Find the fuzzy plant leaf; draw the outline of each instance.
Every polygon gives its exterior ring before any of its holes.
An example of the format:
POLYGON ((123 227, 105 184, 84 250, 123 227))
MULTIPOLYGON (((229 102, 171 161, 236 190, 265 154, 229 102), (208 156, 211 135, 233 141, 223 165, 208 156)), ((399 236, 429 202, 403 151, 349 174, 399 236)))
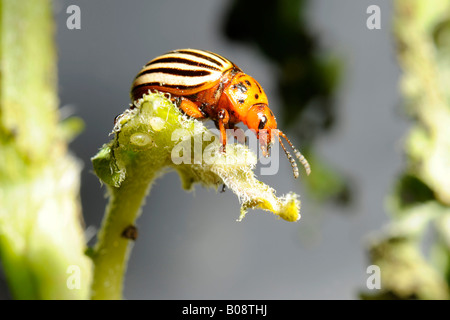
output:
POLYGON ((242 205, 240 220, 245 216, 245 212, 249 209, 261 209, 269 211, 287 221, 297 221, 300 217, 300 202, 297 195, 290 193, 286 196, 277 197, 274 189, 257 180, 253 172, 257 161, 255 154, 242 144, 228 145, 226 154, 219 152, 220 145, 217 139, 201 122, 183 115, 166 97, 157 93, 146 95, 117 118, 113 132, 116 136, 109 144, 105 145, 93 159, 94 168, 96 173, 103 182, 112 187, 119 188, 130 172, 134 170, 138 171, 141 180, 146 180, 150 177, 158 176, 171 168, 177 171, 181 178, 183 187, 188 190, 192 189, 194 184, 198 183, 206 187, 217 188, 223 183, 236 194, 242 205))
POLYGON ((191 190, 195 184, 217 189, 223 184, 236 194, 242 205, 238 221, 243 219, 248 209, 260 209, 272 212, 278 217, 287 221, 297 221, 300 217, 300 202, 296 194, 290 193, 285 196, 277 197, 274 189, 257 180, 253 172, 258 158, 243 144, 228 144, 225 154, 220 151, 219 139, 214 135, 199 121, 185 115, 165 96, 159 93, 148 93, 138 100, 116 119, 113 131, 114 137, 109 143, 104 145, 92 160, 95 173, 107 187, 110 200, 97 243, 91 253, 95 265, 93 291, 93 299, 120 299, 123 277, 129 252, 129 239, 125 236, 140 214, 141 207, 154 180, 171 169, 178 172, 184 189, 191 190))

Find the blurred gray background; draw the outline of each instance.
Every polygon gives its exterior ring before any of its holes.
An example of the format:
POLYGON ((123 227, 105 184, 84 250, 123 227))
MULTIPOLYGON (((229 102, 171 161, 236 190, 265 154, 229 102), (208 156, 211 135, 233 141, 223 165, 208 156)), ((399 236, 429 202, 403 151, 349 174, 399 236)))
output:
MULTIPOLYGON (((384 206, 384 201, 402 165, 401 141, 407 130, 407 124, 401 113, 398 85, 399 75, 391 32, 392 1, 332 0, 315 0, 310 2, 308 17, 313 32, 319 36, 323 49, 339 57, 343 63, 343 77, 337 93, 338 119, 333 131, 316 142, 315 148, 318 154, 353 180, 353 204, 348 207, 314 203, 302 189, 302 181, 295 181, 288 161, 282 158, 278 175, 260 177, 276 189, 279 196, 292 190, 302 196, 302 219, 296 223, 288 223, 262 211, 250 211, 242 222, 237 222, 240 206, 232 191, 220 193, 197 186, 193 193, 182 190, 178 176, 172 171, 155 182, 138 222, 139 234, 131 255, 125 285, 125 297, 129 299, 355 299, 359 290, 365 289, 367 261, 364 249, 370 234, 381 229, 388 220, 384 206), (372 3, 381 7, 382 30, 368 30, 366 26, 366 9, 372 3)), ((188 47, 210 50, 229 58, 260 82, 269 97, 271 109, 278 115, 278 98, 272 78, 273 70, 259 53, 250 47, 229 42, 222 33, 223 18, 230 5, 230 1, 216 0, 169 1, 119 0, 59 0, 55 4, 59 66, 60 104, 85 120, 85 131, 71 144, 72 151, 84 162, 81 192, 84 216, 87 226, 98 228, 106 205, 105 190, 92 172, 90 159, 105 142, 109 141, 114 117, 128 107, 131 80, 146 62, 169 50, 188 47), (66 7, 76 3, 81 9, 81 30, 68 30, 66 26, 66 7)), ((248 19, 255 19, 255 29, 260 21, 249 13, 248 19)), ((294 138, 294 144, 301 148, 302 142, 294 138)))

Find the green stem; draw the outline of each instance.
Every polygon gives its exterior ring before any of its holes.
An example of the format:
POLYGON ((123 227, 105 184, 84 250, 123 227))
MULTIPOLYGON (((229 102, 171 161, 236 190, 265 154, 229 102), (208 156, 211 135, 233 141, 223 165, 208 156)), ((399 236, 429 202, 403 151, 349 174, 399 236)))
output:
POLYGON ((178 109, 166 98, 157 93, 146 95, 142 100, 135 102, 135 107, 125 111, 117 120, 114 130, 115 138, 102 148, 92 160, 94 169, 98 177, 107 185, 110 200, 98 237, 98 241, 91 254, 95 267, 92 294, 92 299, 118 299, 122 297, 123 280, 131 248, 130 239, 123 235, 125 230, 136 223, 141 207, 154 179, 166 171, 165 168, 171 167, 179 173, 184 189, 191 189, 194 183, 200 183, 204 186, 216 188, 223 182, 238 196, 242 203, 241 219, 248 208, 258 208, 270 211, 287 221, 297 221, 300 217, 299 211, 300 203, 295 194, 290 193, 285 197, 277 198, 273 189, 257 180, 252 171, 256 158, 247 148, 239 144, 227 146, 227 156, 218 152, 220 146, 218 142, 211 143, 210 133, 200 122, 182 115, 178 109), (204 157, 208 147, 215 150, 216 157, 207 158, 211 161, 202 165, 194 163, 195 155, 191 151, 200 151, 204 157), (171 160, 179 155, 179 151, 184 155, 181 163, 171 160), (201 141, 201 149, 195 149, 196 142, 201 141))
POLYGON ((132 174, 124 181, 119 188, 109 187, 110 201, 106 211, 100 234, 92 256, 95 267, 94 274, 94 279, 92 287, 92 299, 121 299, 125 272, 131 249, 132 241, 134 241, 123 236, 124 230, 130 226, 135 226, 136 220, 139 216, 141 212, 140 208, 150 188, 151 182, 155 175, 153 174, 145 179, 134 179, 132 174))

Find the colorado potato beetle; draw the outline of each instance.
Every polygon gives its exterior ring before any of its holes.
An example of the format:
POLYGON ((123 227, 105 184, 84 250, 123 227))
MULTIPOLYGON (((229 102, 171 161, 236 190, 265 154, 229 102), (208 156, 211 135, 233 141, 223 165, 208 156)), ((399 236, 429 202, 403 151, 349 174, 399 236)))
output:
POLYGON ((309 164, 305 158, 293 145, 284 133, 278 129, 275 117, 269 108, 267 96, 256 80, 242 71, 236 64, 225 58, 212 52, 194 49, 181 49, 171 51, 152 60, 145 65, 135 78, 131 90, 131 100, 136 101, 151 90, 169 93, 178 106, 186 115, 201 120, 212 119, 221 133, 222 152, 226 151, 227 136, 225 130, 234 128, 235 124, 242 122, 257 135, 264 156, 268 156, 270 151, 272 130, 277 129, 274 131, 293 169, 294 177, 297 178, 299 174, 296 162, 282 142, 281 137, 285 139, 292 149, 295 155, 304 167, 308 176, 311 171, 309 164), (267 134, 260 135, 260 131, 265 129, 267 134))

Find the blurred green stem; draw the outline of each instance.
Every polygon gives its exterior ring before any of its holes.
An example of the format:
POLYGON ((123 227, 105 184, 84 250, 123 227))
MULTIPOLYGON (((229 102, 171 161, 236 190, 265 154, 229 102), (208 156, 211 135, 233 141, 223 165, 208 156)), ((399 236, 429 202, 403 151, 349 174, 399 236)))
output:
POLYGON ((81 214, 79 200, 79 174, 82 166, 67 150, 67 138, 75 133, 67 131, 59 121, 56 74, 56 56, 53 38, 54 30, 51 1, 29 1, 1 0, 0 51, 1 70, 0 77, 0 212, 0 257, 13 298, 21 299, 87 299, 89 294, 91 274, 91 260, 84 254, 85 241, 81 223, 81 214))
POLYGON ((408 114, 413 118, 414 122, 405 143, 406 165, 393 193, 389 197, 387 202, 392 221, 382 234, 372 239, 369 250, 371 263, 378 265, 381 270, 381 291, 363 297, 373 299, 449 299, 450 246, 450 94, 448 83, 450 72, 449 58, 450 48, 448 40, 450 33, 450 2, 446 0, 425 1, 419 0, 395 0, 394 33, 396 37, 398 59, 402 69, 401 88, 408 114), (432 236, 426 241, 430 228, 432 236))

